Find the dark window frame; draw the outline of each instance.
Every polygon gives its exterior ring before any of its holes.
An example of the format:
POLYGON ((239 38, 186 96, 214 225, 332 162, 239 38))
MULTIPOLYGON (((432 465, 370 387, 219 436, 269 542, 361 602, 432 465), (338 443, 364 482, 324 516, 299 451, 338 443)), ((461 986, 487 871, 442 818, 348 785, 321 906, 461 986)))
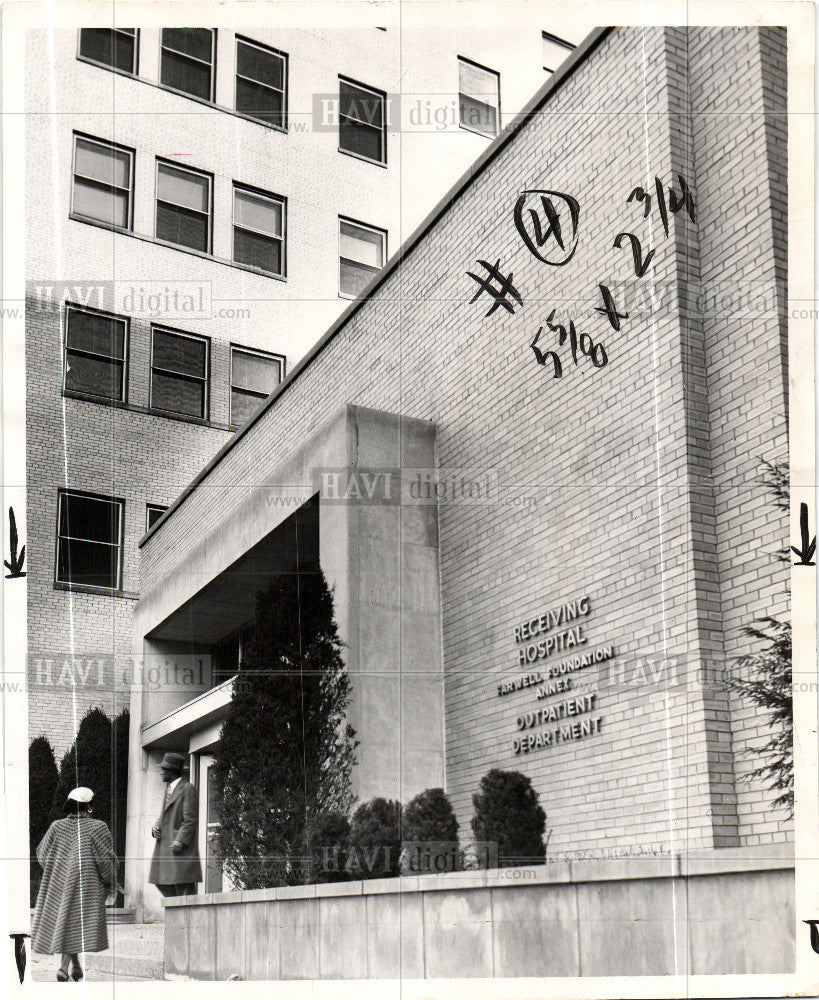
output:
MULTIPOLYGON (((338 215, 338 247, 339 269, 339 297, 352 301, 359 297, 346 294, 342 292, 341 278, 342 260, 350 260, 350 258, 344 258, 341 252, 341 226, 343 222, 368 231, 380 234, 383 238, 382 246, 383 248, 383 259, 381 267, 372 275, 374 276, 382 271, 388 259, 388 231, 383 229, 350 217, 338 215)), ((358 262, 350 261, 353 264, 358 262)))
POLYGON ((289 54, 282 51, 258 42, 246 36, 235 34, 234 109, 236 113, 284 133, 288 131, 289 73, 289 54), (276 88, 240 74, 238 70, 238 50, 241 43, 279 57, 283 61, 282 113, 282 125, 276 125, 238 108, 238 81, 240 77, 266 89, 277 90, 276 88))
POLYGON ((154 213, 154 238, 164 245, 191 250, 212 256, 214 220, 214 177, 213 173, 184 165, 161 157, 156 157, 154 213), (161 166, 169 167, 182 173, 187 173, 200 178, 206 178, 208 182, 207 241, 207 248, 204 250, 164 239, 158 235, 158 210, 160 202, 165 205, 183 212, 202 216, 204 213, 159 198, 159 175, 161 166))
POLYGON ((459 55, 457 56, 459 77, 458 82, 459 114, 458 112, 459 128, 464 130, 490 139, 498 136, 501 131, 501 76, 499 71, 494 70, 467 57, 459 55), (493 133, 463 124, 461 117, 461 109, 460 104, 462 94, 460 80, 460 65, 463 62, 495 77, 497 82, 497 105, 496 109, 497 119, 497 127, 495 132, 493 133))
POLYGON ((175 417, 186 420, 209 421, 210 398, 211 364, 211 342, 209 337, 170 327, 160 324, 152 323, 149 364, 149 410, 164 416, 175 417), (157 331, 170 335, 199 341, 205 344, 204 376, 189 375, 160 368, 155 369, 167 376, 172 376, 184 381, 197 382, 202 382, 204 386, 203 395, 203 415, 199 417, 179 411, 165 409, 156 405, 154 401, 154 393, 153 376, 155 368, 154 361, 154 335, 157 331))
POLYGON ((146 505, 146 513, 145 532, 150 531, 153 526, 160 517, 169 509, 168 506, 148 502, 146 505), (152 525, 150 515, 153 513, 158 513, 159 517, 158 516, 152 525))
POLYGON ((339 74, 339 105, 338 118, 339 140, 338 151, 345 155, 348 155, 366 162, 386 167, 388 162, 387 137, 387 93, 339 74), (354 119, 341 114, 341 85, 351 86, 382 99, 381 158, 375 159, 353 150, 345 149, 341 144, 341 121, 342 117, 348 120, 372 129, 378 128, 370 122, 360 119, 354 119))
POLYGON ((137 77, 139 73, 140 33, 140 28, 129 29, 117 27, 103 29, 122 34, 129 34, 133 31, 134 45, 134 52, 132 70, 126 70, 86 55, 81 52, 82 31, 87 29, 78 28, 77 37, 77 49, 76 58, 81 61, 132 77, 137 77))
POLYGON ((58 493, 54 574, 54 584, 63 587, 96 590, 117 593, 122 591, 124 542, 124 521, 125 503, 124 499, 71 488, 58 488, 58 493), (117 549, 117 577, 115 586, 109 587, 98 584, 88 584, 59 578, 59 574, 61 543, 64 539, 109 546, 117 549), (108 543, 71 536, 63 536, 60 531, 60 527, 63 499, 66 495, 71 495, 107 503, 116 507, 118 511, 118 538, 116 542, 108 543))
POLYGON ((253 625, 252 619, 222 637, 218 642, 211 643, 210 647, 214 669, 215 688, 236 676, 240 669, 243 661, 243 646, 246 651, 253 625), (219 654, 223 651, 228 652, 232 656, 234 643, 236 650, 236 669, 225 668, 224 657, 219 654))
POLYGON ((63 394, 80 394, 101 402, 111 404, 127 404, 128 398, 130 332, 130 317, 112 313, 94 308, 66 301, 64 317, 63 369, 62 390, 63 394), (69 352, 85 356, 98 357, 104 360, 113 360, 102 355, 97 355, 92 352, 71 348, 68 342, 69 316, 70 312, 91 314, 108 318, 124 325, 121 393, 119 398, 111 397, 97 394, 85 389, 75 389, 66 387, 67 364, 69 352))
POLYGON ((287 198, 269 191, 234 181, 231 211, 231 262, 257 272, 283 279, 287 278, 287 198), (245 226, 237 226, 236 217, 236 191, 247 193, 280 204, 282 220, 281 237, 274 237, 259 230, 249 229, 245 226), (281 268, 279 272, 268 270, 237 260, 235 242, 237 228, 253 233, 271 240, 279 239, 281 243, 281 268))
POLYGON ((196 57, 180 51, 164 44, 164 34, 165 28, 160 28, 159 49, 159 70, 158 85, 171 92, 196 99, 211 104, 215 103, 217 40, 217 28, 202 28, 202 26, 182 26, 186 27, 193 27, 210 31, 211 35, 211 58, 209 64, 196 57), (209 96, 205 98, 162 82, 163 62, 163 55, 166 49, 185 60, 189 60, 204 65, 208 65, 210 69, 210 77, 209 96))
POLYGON ((122 232, 133 232, 134 192, 135 162, 136 151, 132 148, 79 131, 72 131, 71 190, 69 215, 81 220, 85 220, 122 232), (129 185, 127 189, 114 185, 105 185, 97 179, 77 174, 76 167, 77 140, 79 140, 122 153, 129 155, 129 185), (75 183, 78 176, 86 182, 104 187, 110 187, 118 191, 127 191, 128 199, 127 223, 124 227, 114 223, 78 212, 74 207, 75 183))
MULTIPOLYGON (((227 114, 231 115, 264 127, 286 132, 287 130, 244 112, 239 111, 234 107, 230 107, 218 103, 215 96, 215 81, 213 89, 214 99, 206 99, 186 91, 179 90, 173 87, 155 80, 148 79, 137 71, 132 73, 82 55, 78 52, 77 57, 78 61, 130 78, 151 87, 157 88, 227 114)), ((268 46, 273 53, 289 58, 288 54, 268 46)), ((251 39, 245 39, 252 44, 263 48, 262 43, 256 42, 251 39)), ((140 48, 135 59, 138 65, 140 48)), ((214 57, 214 74, 216 67, 216 58, 214 57)), ((136 29, 138 34, 141 29, 136 29)))
MULTIPOLYGON (((543 30, 541 33, 541 40, 550 42, 555 45, 565 48, 568 54, 576 48, 576 46, 564 39, 550 32, 543 30)), ((555 71, 556 67, 551 68, 544 65, 543 71, 551 73, 555 71)))
POLYGON ((234 353, 239 352, 278 361, 280 366, 280 385, 286 378, 286 356, 243 345, 231 343, 230 348, 229 404, 230 408, 229 417, 229 423, 232 428, 239 428, 243 423, 234 420, 233 413, 233 389, 248 396, 253 396, 261 400, 265 399, 269 394, 262 394, 255 391, 234 385, 234 353))

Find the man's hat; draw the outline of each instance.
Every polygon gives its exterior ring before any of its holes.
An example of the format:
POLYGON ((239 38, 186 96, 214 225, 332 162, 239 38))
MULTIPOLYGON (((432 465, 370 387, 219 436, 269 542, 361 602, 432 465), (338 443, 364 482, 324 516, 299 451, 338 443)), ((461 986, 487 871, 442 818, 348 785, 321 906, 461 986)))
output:
POLYGON ((68 793, 68 800, 86 804, 91 802, 94 796, 93 792, 89 787, 79 786, 68 793))
POLYGON ((185 769, 186 761, 182 754, 174 752, 167 752, 164 756, 160 764, 160 768, 166 768, 181 773, 185 769))

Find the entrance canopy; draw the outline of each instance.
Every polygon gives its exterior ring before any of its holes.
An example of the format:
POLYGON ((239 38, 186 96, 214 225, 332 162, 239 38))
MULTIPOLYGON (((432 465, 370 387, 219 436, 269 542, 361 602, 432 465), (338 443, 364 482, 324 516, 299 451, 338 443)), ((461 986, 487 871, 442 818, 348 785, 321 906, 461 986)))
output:
POLYGON ((319 565, 319 497, 314 496, 232 564, 173 612, 147 635, 148 639, 214 645, 244 626, 253 616, 256 594, 267 588, 276 577, 289 573, 314 571, 319 565))

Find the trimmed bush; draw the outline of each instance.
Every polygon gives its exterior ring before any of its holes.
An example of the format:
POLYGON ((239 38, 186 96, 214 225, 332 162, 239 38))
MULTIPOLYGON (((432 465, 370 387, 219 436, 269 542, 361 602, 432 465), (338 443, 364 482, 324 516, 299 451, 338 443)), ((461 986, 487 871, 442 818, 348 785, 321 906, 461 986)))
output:
POLYGON ((99 707, 88 711, 81 721, 73 745, 61 761, 59 777, 52 799, 50 821, 62 818, 68 794, 74 787, 87 786, 94 792, 93 811, 95 818, 103 819, 110 827, 113 796, 113 775, 114 745, 111 719, 99 707))
MULTIPOLYGON (((546 817, 529 778, 518 772, 493 769, 481 779, 479 791, 473 795, 474 814, 471 824, 476 841, 497 846, 499 868, 521 864, 542 863, 545 857, 543 838, 546 817)), ((491 849, 486 861, 491 858, 491 849)))
POLYGON ((32 907, 36 901, 42 871, 36 859, 36 849, 50 824, 50 810, 59 774, 52 746, 46 737, 40 736, 32 741, 29 748, 29 834, 30 856, 30 894, 32 907))
POLYGON ((450 802, 441 788, 432 788, 420 793, 403 809, 401 868, 402 874, 419 874, 457 870, 460 866, 460 852, 458 844, 458 822, 450 802))
POLYGON ((352 879, 380 878, 397 876, 400 872, 402 807, 399 802, 382 798, 375 798, 357 808, 353 816, 350 832, 346 869, 352 879))

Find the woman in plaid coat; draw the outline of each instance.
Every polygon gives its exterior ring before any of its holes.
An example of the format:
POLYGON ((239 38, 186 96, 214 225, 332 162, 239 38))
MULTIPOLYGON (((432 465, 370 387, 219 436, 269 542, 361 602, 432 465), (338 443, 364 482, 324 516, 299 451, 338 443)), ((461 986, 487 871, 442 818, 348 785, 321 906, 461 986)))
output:
POLYGON ((116 859, 110 830, 104 822, 91 817, 92 790, 78 787, 69 794, 65 818, 52 822, 37 849, 37 858, 43 870, 32 926, 32 947, 35 952, 48 954, 61 953, 61 964, 57 974, 58 981, 79 980, 84 977, 77 954, 105 950, 108 946, 105 902, 116 883, 116 859))

